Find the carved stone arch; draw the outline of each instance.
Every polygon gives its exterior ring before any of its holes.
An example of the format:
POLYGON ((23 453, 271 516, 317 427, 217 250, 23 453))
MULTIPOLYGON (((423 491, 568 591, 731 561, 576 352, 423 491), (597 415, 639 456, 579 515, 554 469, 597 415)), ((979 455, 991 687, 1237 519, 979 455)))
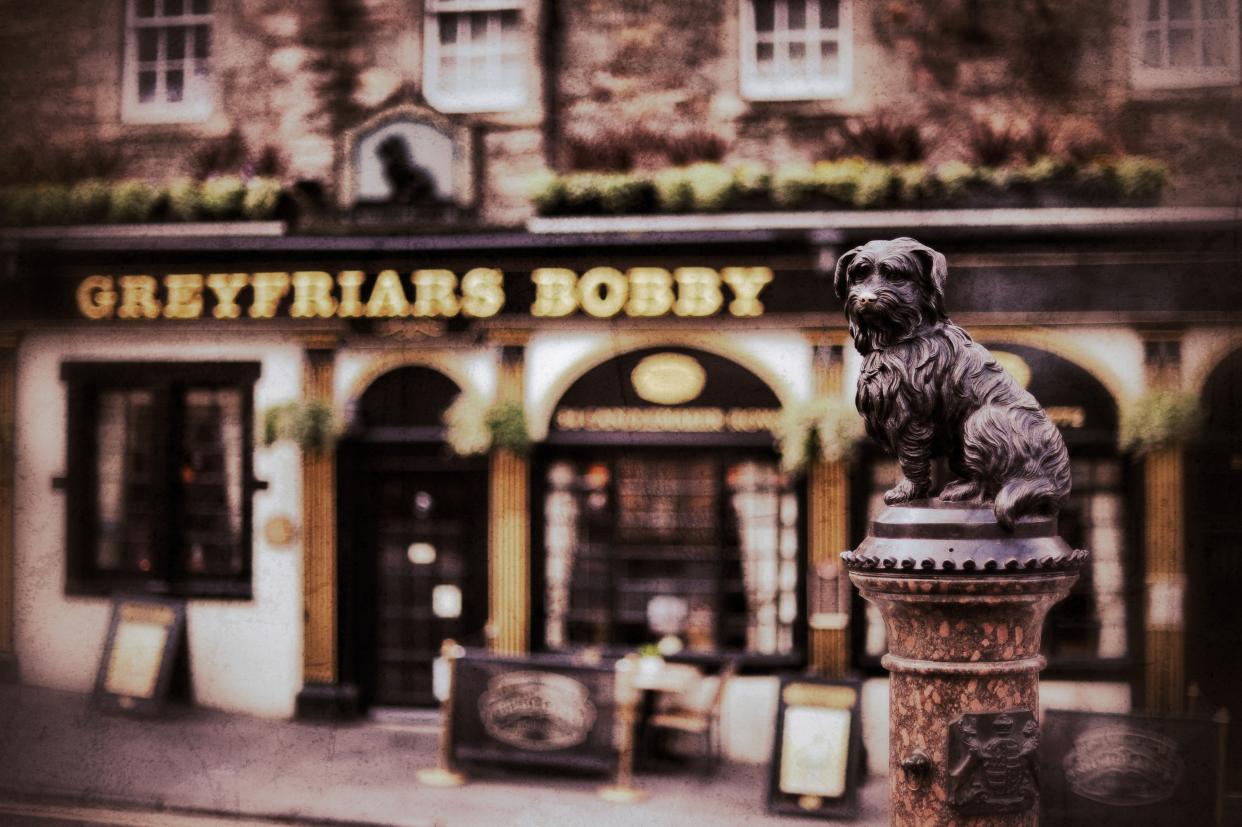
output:
POLYGON ((529 403, 528 426, 533 440, 545 439, 550 429, 552 415, 558 403, 575 382, 591 370, 615 358, 634 351, 665 347, 698 349, 734 362, 752 373, 772 390, 783 406, 798 397, 787 381, 774 372, 769 365, 747 352, 727 337, 718 335, 678 334, 669 332, 657 335, 643 334, 623 335, 602 339, 570 363, 556 378, 540 398, 529 403))
POLYGON ((975 339, 990 346, 995 345, 1002 349, 1005 344, 1021 345, 1045 351, 1068 361, 1087 372, 1105 388, 1119 407, 1136 395, 1135 389, 1128 388, 1122 376, 1102 358, 1063 333, 1045 329, 1013 327, 995 328, 979 328, 971 332, 975 339))
POLYGON ((474 137, 468 126, 461 124, 430 108, 412 103, 404 103, 379 112, 345 132, 338 153, 338 204, 342 207, 352 206, 359 201, 364 182, 360 176, 361 162, 358 151, 370 140, 388 132, 404 130, 415 136, 421 135, 434 146, 441 136, 449 150, 448 167, 442 171, 449 180, 437 182, 440 196, 462 208, 472 207, 475 200, 474 137))
POLYGON ((1215 341, 1208 348, 1204 357, 1196 362, 1193 371, 1186 378, 1186 387, 1202 399, 1208 384, 1223 365, 1242 349, 1242 331, 1236 331, 1215 341))
POLYGON ((357 405, 367 391, 377 380, 395 371, 410 367, 422 367, 440 373, 464 392, 483 393, 477 383, 458 361, 447 354, 402 352, 380 355, 371 360, 352 384, 342 404, 342 418, 348 429, 352 430, 356 427, 357 405))

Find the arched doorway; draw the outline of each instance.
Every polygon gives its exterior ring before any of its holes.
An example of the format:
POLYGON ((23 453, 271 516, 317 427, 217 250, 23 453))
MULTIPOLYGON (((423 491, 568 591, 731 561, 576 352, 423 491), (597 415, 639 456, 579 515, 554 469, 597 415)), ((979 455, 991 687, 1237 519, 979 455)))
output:
MULTIPOLYGON (((1142 584, 1137 482, 1132 464, 1117 452, 1118 405, 1104 384, 1078 364, 1039 348, 1002 342, 984 342, 1004 368, 1035 396, 1063 435, 1072 461, 1072 493, 1059 514, 1058 531, 1071 547, 1091 550, 1091 566, 1082 572, 1070 595, 1050 611, 1043 635, 1043 649, 1050 665, 1044 675, 1051 678, 1136 682, 1140 637, 1140 599, 1142 584)), ((853 491, 853 543, 861 542, 876 514, 883 508, 882 494, 896 482, 897 463, 871 444, 855 471, 853 491)), ((857 599, 854 650, 860 665, 879 674, 879 658, 886 652, 885 631, 877 610, 857 599)), ((946 472, 942 462, 935 472, 942 481, 946 472)))
POLYGON ((349 434, 338 446, 338 534, 343 672, 357 682, 364 705, 410 706, 434 704, 431 665, 445 637, 470 645, 482 645, 487 615, 487 465, 482 459, 464 460, 450 455, 443 441, 442 412, 460 392, 458 385, 434 369, 410 365, 387 372, 370 385, 358 401, 349 434))
POLYGON ((802 583, 804 522, 801 495, 792 478, 781 472, 770 429, 780 404, 774 391, 756 375, 732 360, 693 347, 667 347, 636 349, 595 366, 573 382, 554 407, 548 435, 537 456, 534 475, 535 641, 546 650, 570 650, 585 647, 624 650, 674 637, 683 644, 682 657, 712 660, 726 652, 754 663, 795 665, 802 658, 804 603, 802 583))
POLYGON ((1242 480, 1242 349, 1227 356, 1208 377, 1201 394, 1206 417, 1203 433, 1188 452, 1186 510, 1188 550, 1186 556, 1187 590, 1185 608, 1187 681, 1197 684, 1203 697, 1210 705, 1230 707, 1228 790, 1242 792, 1242 727, 1237 723, 1242 715, 1242 613, 1237 610, 1242 590, 1242 480))

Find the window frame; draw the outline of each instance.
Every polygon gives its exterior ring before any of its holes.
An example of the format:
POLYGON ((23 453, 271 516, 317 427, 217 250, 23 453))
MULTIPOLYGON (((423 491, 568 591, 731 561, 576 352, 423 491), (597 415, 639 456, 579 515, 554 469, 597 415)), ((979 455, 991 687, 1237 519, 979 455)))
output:
MULTIPOLYGON (((522 60, 522 78, 515 91, 474 91, 464 94, 458 91, 447 91, 440 86, 441 74, 440 14, 488 13, 497 15, 495 20, 489 22, 489 40, 491 28, 499 26, 499 14, 506 11, 515 11, 518 17, 518 56, 529 58, 530 40, 526 18, 529 12, 527 0, 424 0, 423 72, 423 90, 425 99, 437 110, 447 113, 479 113, 512 111, 520 108, 527 103, 530 94, 527 70, 529 59, 522 60)), ((498 58, 501 53, 488 43, 489 58, 498 58)), ((503 49, 503 40, 496 44, 503 49)))
POLYGON ((123 592, 205 598, 248 599, 252 598, 253 494, 267 486, 254 478, 254 386, 262 372, 260 362, 99 362, 80 361, 62 363, 61 378, 67 387, 67 426, 65 492, 65 594, 99 597, 123 592), (180 499, 175 480, 176 441, 183 423, 170 411, 175 395, 189 388, 237 389, 241 397, 241 570, 235 575, 192 575, 182 570, 176 552, 176 513, 180 499), (155 544, 158 556, 148 574, 99 571, 95 560, 98 519, 97 434, 100 396, 103 392, 150 389, 155 397, 153 411, 160 428, 154 452, 156 473, 168 480, 153 500, 158 511, 175 515, 159 524, 155 544))
MULTIPOLYGON (((137 124, 178 123, 202 122, 209 118, 216 108, 216 85, 214 59, 217 30, 215 4, 220 0, 213 0, 212 11, 205 14, 192 13, 192 0, 184 0, 184 13, 176 16, 157 15, 150 18, 138 18, 136 5, 140 0, 124 0, 121 114, 123 122, 137 124), (138 57, 138 32, 143 28, 165 29, 174 26, 194 27, 200 25, 208 25, 211 47, 205 60, 208 70, 201 97, 184 96, 182 101, 175 102, 159 99, 144 103, 139 99, 138 80, 141 66, 138 57)), ((190 81, 196 59, 189 57, 182 60, 185 75, 183 90, 188 91, 191 87, 190 81)), ((164 88, 163 74, 166 70, 165 60, 157 54, 157 91, 164 88)), ((189 37, 184 45, 188 55, 193 49, 189 37)), ((159 51, 163 52, 165 39, 161 37, 159 51)))
MULTIPOLYGON (((1131 0, 1130 74, 1133 87, 1142 90, 1156 90, 1227 86, 1242 83, 1242 41, 1240 37, 1239 0, 1226 0, 1227 50, 1227 66, 1211 67, 1200 64, 1189 67, 1150 67, 1143 64, 1144 40, 1146 32, 1155 29, 1162 33, 1162 53, 1167 57, 1169 33, 1168 0, 1131 0), (1162 19, 1153 25, 1147 21, 1147 11, 1152 1, 1161 3, 1162 19)), ((1203 0, 1193 0, 1194 16, 1190 27, 1200 56, 1203 21, 1200 15, 1203 0)))
MULTIPOLYGON (((803 79, 781 77, 770 80, 759 77, 756 55, 758 39, 754 4, 756 0, 741 0, 739 10, 739 87, 742 98, 758 101, 828 100, 846 97, 852 91, 853 73, 853 19, 852 0, 838 0, 838 24, 835 30, 837 34, 839 72, 835 76, 803 79)), ((815 6, 814 14, 818 18, 818 0, 805 0, 808 9, 807 30, 809 38, 811 6, 815 6)), ((815 46, 826 42, 821 30, 815 46)), ((774 0, 787 3, 791 0, 774 0)), ((774 18, 774 33, 777 28, 774 18)))

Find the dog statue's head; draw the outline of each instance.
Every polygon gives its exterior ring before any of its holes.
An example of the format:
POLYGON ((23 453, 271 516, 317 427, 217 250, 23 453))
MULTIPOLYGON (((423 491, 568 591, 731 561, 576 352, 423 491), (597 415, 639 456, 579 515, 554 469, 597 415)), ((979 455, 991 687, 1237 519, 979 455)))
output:
POLYGON ((889 240, 876 240, 855 248, 839 258, 836 265, 834 283, 836 295, 843 302, 856 348, 864 354, 909 337, 923 327, 947 320, 944 305, 944 286, 947 276, 947 262, 942 254, 908 237, 889 240))

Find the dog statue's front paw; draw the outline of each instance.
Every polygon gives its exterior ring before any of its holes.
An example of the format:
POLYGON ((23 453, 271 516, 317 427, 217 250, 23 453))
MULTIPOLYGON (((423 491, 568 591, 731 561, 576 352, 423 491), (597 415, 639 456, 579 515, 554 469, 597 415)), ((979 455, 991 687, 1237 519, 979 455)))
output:
POLYGON ((904 480, 884 494, 884 502, 888 505, 895 505, 926 497, 929 492, 930 484, 917 484, 905 478, 904 480))
POLYGON ((938 497, 945 502, 957 502, 975 499, 981 491, 978 482, 973 480, 966 479, 964 480, 955 480, 945 485, 938 497))

